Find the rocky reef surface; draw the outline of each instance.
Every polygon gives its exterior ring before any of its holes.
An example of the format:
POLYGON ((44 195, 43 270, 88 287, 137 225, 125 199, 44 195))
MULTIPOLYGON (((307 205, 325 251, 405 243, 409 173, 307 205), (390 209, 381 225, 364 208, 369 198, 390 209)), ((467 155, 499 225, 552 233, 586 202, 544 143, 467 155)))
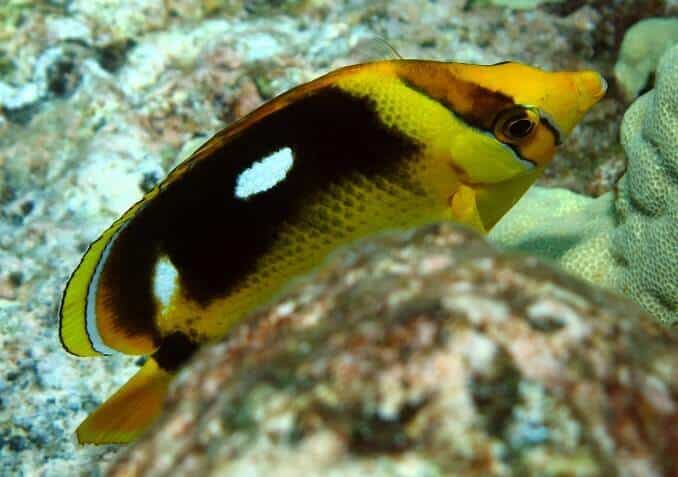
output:
MULTIPOLYGON (((41 2, 6 0, 0 4, 0 475, 34 476, 91 475, 91 463, 109 461, 119 447, 77 447, 71 433, 79 421, 138 368, 133 358, 73 359, 62 350, 56 332, 58 302, 65 282, 89 242, 212 132, 285 89, 344 64, 385 56, 385 47, 373 38, 384 37, 405 56, 486 63, 513 59, 551 69, 597 68, 611 78, 621 32, 641 16, 669 15, 677 9, 674 1, 653 0, 636 9, 632 0, 568 1, 535 10, 520 11, 476 5, 465 0, 413 1, 284 1, 280 2, 221 0, 55 0, 41 2), (625 13, 616 16, 609 9, 612 2, 625 13)), ((621 116, 627 104, 613 91, 575 132, 541 182, 597 196, 610 190, 625 167, 625 159, 617 138, 621 116)))
POLYGON ((644 476, 675 475, 678 471, 678 360, 677 335, 653 322, 628 300, 588 286, 535 260, 500 255, 473 233, 445 225, 372 239, 340 252, 318 272, 219 344, 203 350, 176 379, 162 421, 120 456, 106 475, 113 477, 274 475, 279 476, 492 476, 511 475, 644 476))

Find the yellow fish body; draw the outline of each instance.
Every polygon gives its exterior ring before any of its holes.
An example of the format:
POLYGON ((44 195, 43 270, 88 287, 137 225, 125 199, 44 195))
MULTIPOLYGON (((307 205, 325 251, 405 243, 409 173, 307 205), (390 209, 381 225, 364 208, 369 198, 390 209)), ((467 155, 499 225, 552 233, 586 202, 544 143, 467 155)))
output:
POLYGON ((158 416, 171 377, 201 343, 223 337, 233 325, 274 295, 291 278, 309 271, 338 246, 386 229, 409 227, 441 220, 454 220, 486 233, 509 210, 552 159, 556 147, 606 91, 605 82, 596 72, 547 72, 514 62, 487 66, 416 60, 392 60, 345 67, 283 94, 215 135, 92 243, 65 289, 60 315, 60 336, 65 349, 79 357, 116 353, 151 356, 138 373, 81 424, 76 433, 82 443, 130 442, 158 416))

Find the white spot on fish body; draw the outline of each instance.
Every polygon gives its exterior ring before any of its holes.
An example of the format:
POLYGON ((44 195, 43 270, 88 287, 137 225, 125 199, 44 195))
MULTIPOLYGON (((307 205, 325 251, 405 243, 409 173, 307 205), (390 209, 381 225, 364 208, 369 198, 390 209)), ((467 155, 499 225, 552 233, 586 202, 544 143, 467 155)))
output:
POLYGON ((254 195, 267 191, 285 179, 293 164, 293 157, 292 150, 287 146, 276 151, 259 161, 254 162, 249 168, 240 173, 236 181, 235 196, 240 199, 246 199, 254 195))
POLYGON ((177 286, 177 282, 178 272, 171 262, 167 257, 160 257, 157 262, 154 269, 152 282, 154 297, 162 304, 163 308, 167 308, 170 303, 177 286))

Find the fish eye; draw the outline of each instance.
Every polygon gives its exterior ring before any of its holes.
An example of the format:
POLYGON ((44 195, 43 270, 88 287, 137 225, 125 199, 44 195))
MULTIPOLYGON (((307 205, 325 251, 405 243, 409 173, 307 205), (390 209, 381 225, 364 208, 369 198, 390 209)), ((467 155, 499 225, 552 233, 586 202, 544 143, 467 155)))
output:
POLYGON ((516 107, 500 113, 495 123, 494 130, 495 134, 502 142, 513 143, 521 141, 530 136, 539 120, 537 113, 530 109, 521 107, 516 107))
POLYGON ((532 130, 534 126, 533 122, 526 118, 520 118, 510 122, 506 124, 505 131, 506 135, 511 137, 518 138, 523 138, 527 136, 532 130))

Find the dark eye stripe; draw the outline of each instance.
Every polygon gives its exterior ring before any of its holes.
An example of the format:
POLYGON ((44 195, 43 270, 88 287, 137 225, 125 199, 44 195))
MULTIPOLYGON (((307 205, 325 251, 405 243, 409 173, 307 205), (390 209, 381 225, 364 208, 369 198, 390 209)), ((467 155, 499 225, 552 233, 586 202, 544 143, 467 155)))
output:
MULTIPOLYGON (((422 74, 418 76, 401 75, 400 80, 409 88, 439 103, 445 107, 457 117, 471 127, 481 132, 494 135, 494 131, 497 119, 501 113, 514 108, 524 109, 524 106, 518 105, 512 97, 454 77, 450 75, 446 78, 446 81, 426 82, 427 74, 422 74), (447 90, 437 90, 431 86, 436 83, 442 83, 456 87, 466 92, 467 97, 471 99, 474 104, 470 112, 460 112, 458 107, 448 99, 447 90)), ((547 114, 540 112, 539 116, 544 125, 553 133, 556 145, 560 145, 562 141, 560 132, 554 122, 548 118, 547 114)), ((536 166, 536 162, 525 157, 521 153, 520 149, 517 145, 502 143, 509 147, 519 160, 536 166)), ((497 64, 511 63, 511 61, 497 64)))
POLYGON ((555 140, 555 145, 558 146, 562 144, 562 139, 560 130, 558 128, 550 118, 544 112, 540 111, 540 118, 541 122, 546 127, 553 133, 555 140))
POLYGON ((416 78, 400 77, 401 81, 409 88, 441 104, 470 126, 482 131, 492 132, 495 118, 499 112, 514 106, 515 102, 512 98, 504 94, 464 81, 449 76, 447 83, 466 91, 473 104, 472 110, 468 112, 461 112, 459 106, 448 100, 444 91, 432 91, 428 84, 414 82, 416 78))

